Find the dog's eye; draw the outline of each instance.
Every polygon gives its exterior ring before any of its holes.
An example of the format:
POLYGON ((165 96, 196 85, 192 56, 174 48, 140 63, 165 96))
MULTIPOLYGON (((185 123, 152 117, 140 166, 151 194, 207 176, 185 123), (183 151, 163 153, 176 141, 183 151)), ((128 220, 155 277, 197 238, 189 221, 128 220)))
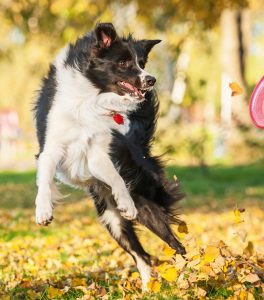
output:
POLYGON ((123 68, 127 68, 128 66, 128 62, 126 61, 120 61, 119 64, 119 66, 123 68))

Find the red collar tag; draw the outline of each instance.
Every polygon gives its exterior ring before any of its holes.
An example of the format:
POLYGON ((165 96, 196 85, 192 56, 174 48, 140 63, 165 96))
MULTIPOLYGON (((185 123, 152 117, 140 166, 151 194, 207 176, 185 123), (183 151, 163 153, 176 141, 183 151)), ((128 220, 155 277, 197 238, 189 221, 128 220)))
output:
POLYGON ((123 126, 124 122, 124 119, 122 115, 118 113, 114 113, 112 117, 115 122, 120 125, 121 123, 123 126))

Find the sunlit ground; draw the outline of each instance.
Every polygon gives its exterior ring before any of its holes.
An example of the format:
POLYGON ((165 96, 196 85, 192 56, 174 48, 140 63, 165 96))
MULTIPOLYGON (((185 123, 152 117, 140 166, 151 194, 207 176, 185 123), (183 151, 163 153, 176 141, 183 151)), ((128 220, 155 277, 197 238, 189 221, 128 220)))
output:
MULTIPOLYGON (((187 224, 189 233, 179 232, 176 226, 175 231, 187 249, 187 255, 184 259, 166 247, 164 243, 152 234, 144 230, 140 231, 142 243, 153 256, 156 265, 154 269, 153 280, 149 286, 151 293, 142 294, 137 271, 132 260, 110 237, 98 221, 91 201, 81 192, 73 191, 66 204, 55 209, 54 222, 48 227, 40 227, 34 224, 34 197, 36 192, 33 172, 23 173, 0 173, 0 192, 1 196, 0 225, 0 298, 5 299, 166 299, 205 299, 263 299, 264 238, 263 240, 264 224, 263 199, 264 195, 262 167, 256 165, 232 167, 212 167, 206 175, 197 167, 190 168, 186 167, 168 169, 169 176, 176 174, 181 181, 187 196, 181 204, 182 218, 187 224)), ((70 191, 64 188, 65 194, 70 191)), ((186 227, 179 230, 186 231, 186 227)))

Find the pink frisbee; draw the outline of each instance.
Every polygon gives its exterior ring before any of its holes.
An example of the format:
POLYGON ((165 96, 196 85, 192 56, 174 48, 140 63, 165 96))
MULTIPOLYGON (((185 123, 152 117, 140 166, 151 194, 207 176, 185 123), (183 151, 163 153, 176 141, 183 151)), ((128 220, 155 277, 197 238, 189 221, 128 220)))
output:
POLYGON ((264 75, 259 82, 254 89, 254 90, 251 96, 250 101, 249 107, 250 111, 251 118, 254 124, 258 127, 264 129, 264 75))

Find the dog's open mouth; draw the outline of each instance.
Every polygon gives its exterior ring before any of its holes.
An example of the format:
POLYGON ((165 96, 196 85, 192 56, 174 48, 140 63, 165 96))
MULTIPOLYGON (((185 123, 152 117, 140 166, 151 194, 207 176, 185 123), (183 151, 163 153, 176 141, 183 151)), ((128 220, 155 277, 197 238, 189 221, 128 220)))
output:
POLYGON ((139 89, 134 86, 131 84, 127 82, 123 81, 118 81, 117 84, 122 90, 126 92, 132 97, 140 100, 144 99, 145 95, 145 94, 147 91, 147 89, 139 89))

